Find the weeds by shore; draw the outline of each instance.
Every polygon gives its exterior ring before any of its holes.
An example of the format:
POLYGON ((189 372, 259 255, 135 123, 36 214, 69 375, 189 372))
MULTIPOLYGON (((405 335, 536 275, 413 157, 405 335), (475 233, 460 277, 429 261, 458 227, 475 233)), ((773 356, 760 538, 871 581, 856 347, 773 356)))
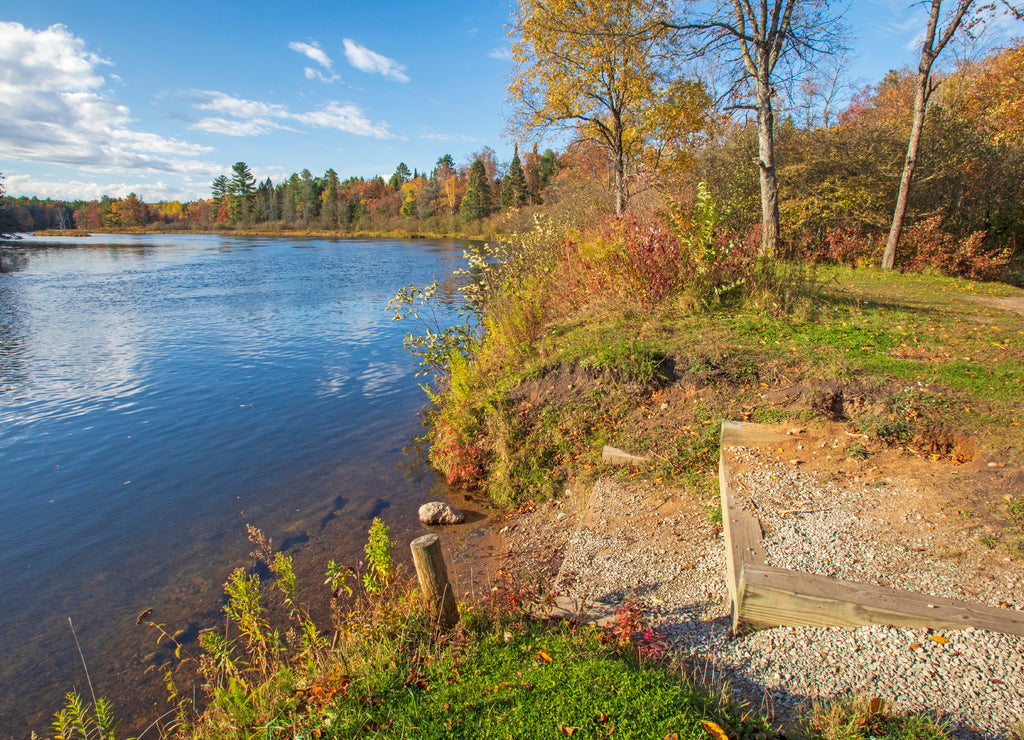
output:
MULTIPOLYGON (((231 738, 531 738, 584 737, 764 740, 787 737, 757 710, 731 701, 728 686, 705 685, 665 650, 659 635, 645 625, 643 613, 628 600, 619 607, 611 624, 603 629, 581 623, 535 619, 531 614, 545 596, 519 584, 501 580, 483 602, 460 604, 461 623, 446 633, 432 627, 413 584, 395 576, 390 566, 392 543, 384 523, 376 519, 369 532, 365 573, 330 563, 324 585, 334 596, 330 628, 315 625, 297 598, 298 588, 290 562, 259 530, 249 527, 254 554, 273 574, 267 582, 244 570, 234 571, 226 585, 228 630, 203 630, 197 650, 177 643, 167 627, 153 621, 151 610, 139 615, 139 623, 175 646, 173 662, 191 665, 201 678, 202 698, 192 698, 176 691, 171 664, 167 672, 172 711, 154 722, 141 736, 196 740, 231 738), (287 623, 276 623, 267 615, 274 606, 287 615, 287 623)), ((806 730, 810 737, 847 740, 872 737, 942 740, 945 732, 926 718, 893 715, 877 704, 854 700, 808 709, 806 730)), ((115 710, 105 701, 68 694, 67 706, 55 717, 53 738, 115 738, 115 710)))

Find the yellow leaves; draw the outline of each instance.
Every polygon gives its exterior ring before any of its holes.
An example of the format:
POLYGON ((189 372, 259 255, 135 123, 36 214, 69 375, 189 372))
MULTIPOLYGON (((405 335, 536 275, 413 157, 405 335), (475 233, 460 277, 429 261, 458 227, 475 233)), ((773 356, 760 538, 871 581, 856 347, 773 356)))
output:
POLYGON ((940 635, 929 635, 928 639, 939 644, 943 644, 943 645, 948 643, 948 639, 940 635))
POLYGON ((719 725, 712 721, 707 720, 703 720, 701 724, 712 740, 729 740, 728 736, 719 725))
POLYGON ((539 650, 535 655, 535 657, 539 662, 547 664, 553 662, 553 659, 549 653, 544 650, 539 650))
POLYGON ((519 12, 510 34, 515 65, 507 90, 516 112, 508 127, 517 136, 553 129, 572 129, 601 148, 631 171, 642 163, 655 167, 663 157, 687 159, 695 132, 705 129, 712 101, 702 82, 677 76, 676 71, 669 71, 658 61, 668 51, 669 33, 658 21, 665 9, 655 0, 521 0, 519 12))

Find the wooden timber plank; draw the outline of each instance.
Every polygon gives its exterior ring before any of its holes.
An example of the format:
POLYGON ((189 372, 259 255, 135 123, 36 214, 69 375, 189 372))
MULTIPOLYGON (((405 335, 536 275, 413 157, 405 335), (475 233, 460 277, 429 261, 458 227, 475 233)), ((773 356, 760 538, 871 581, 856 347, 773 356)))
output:
POLYGON ((721 435, 721 447, 756 447, 775 444, 792 438, 783 432, 766 425, 747 422, 723 421, 721 435))
POLYGON ((735 489, 725 457, 725 447, 737 445, 732 440, 736 434, 733 422, 723 422, 720 449, 719 475, 723 528, 727 566, 727 581, 733 609, 733 628, 737 628, 740 580, 744 564, 766 564, 766 554, 762 544, 763 534, 758 519, 750 509, 745 497, 740 496, 735 489))
POLYGON ((754 447, 777 444, 787 437, 785 433, 757 424, 727 421, 722 423, 719 474, 726 553, 728 586, 733 606, 733 627, 736 632, 779 626, 830 626, 855 627, 876 624, 935 629, 962 629, 968 627, 1024 636, 1024 612, 987 606, 810 574, 768 566, 759 522, 746 497, 735 489, 724 451, 728 447, 754 447))
POLYGON ((1024 636, 1024 612, 996 608, 950 599, 848 581, 747 562, 743 564, 738 587, 738 601, 734 603, 734 628, 741 631, 780 626, 829 626, 856 627, 875 624, 936 629, 960 629, 972 627, 1003 633, 1024 636))

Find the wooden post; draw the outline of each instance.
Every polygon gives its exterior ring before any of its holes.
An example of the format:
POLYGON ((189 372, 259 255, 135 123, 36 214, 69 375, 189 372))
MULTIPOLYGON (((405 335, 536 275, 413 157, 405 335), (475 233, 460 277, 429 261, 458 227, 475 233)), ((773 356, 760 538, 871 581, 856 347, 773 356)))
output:
POLYGON ((432 533, 417 538, 410 545, 417 576, 432 623, 444 630, 451 629, 459 620, 458 609, 449 579, 438 535, 432 533))

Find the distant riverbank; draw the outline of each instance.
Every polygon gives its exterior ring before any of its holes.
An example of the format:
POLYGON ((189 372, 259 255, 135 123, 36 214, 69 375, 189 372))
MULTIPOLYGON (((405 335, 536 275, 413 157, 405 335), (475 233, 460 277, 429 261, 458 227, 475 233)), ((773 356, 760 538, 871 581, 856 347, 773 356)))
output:
POLYGON ((273 236, 297 238, 330 238, 353 239, 382 238, 407 239, 454 239, 475 240, 499 238, 499 235, 491 233, 438 233, 418 231, 395 230, 387 232, 361 231, 245 229, 221 228, 205 229, 151 228, 136 227, 119 229, 64 230, 47 229, 30 232, 33 237, 84 237, 103 234, 184 234, 238 236, 273 236))

